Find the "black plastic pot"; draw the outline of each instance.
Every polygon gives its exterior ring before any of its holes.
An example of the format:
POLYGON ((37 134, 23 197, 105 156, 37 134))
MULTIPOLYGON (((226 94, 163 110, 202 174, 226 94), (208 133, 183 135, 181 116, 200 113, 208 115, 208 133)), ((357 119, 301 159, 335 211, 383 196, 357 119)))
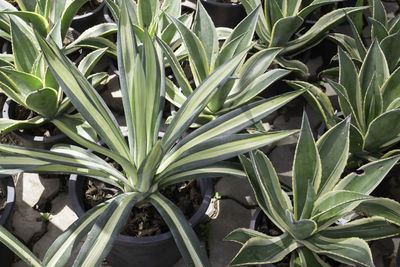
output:
MULTIPOLYGON (((65 134, 61 133, 50 137, 29 135, 25 133, 22 133, 18 131, 13 131, 14 134, 18 136, 25 147, 29 147, 45 149, 47 150, 51 148, 53 145, 61 143, 71 143, 71 141, 65 134)), ((8 97, 3 106, 2 113, 3 118, 11 119, 15 117, 15 108, 16 103, 9 98, 8 97)))
MULTIPOLYGON (((159 235, 141 238, 124 235, 119 235, 113 245, 112 249, 107 257, 107 259, 112 266, 151 267, 166 267, 171 266, 178 261, 181 257, 180 253, 170 232, 159 235)), ((71 175, 69 182, 69 195, 73 209, 80 218, 85 212, 83 201, 84 191, 84 178, 76 175, 71 175)), ((203 199, 202 203, 198 210, 189 220, 190 224, 194 226, 201 222, 210 203, 212 195, 213 189, 212 183, 210 179, 198 179, 203 199)))
MULTIPOLYGON (((0 185, 6 194, 6 205, 1 215, 0 220, 0 224, 8 229, 7 224, 12 213, 15 202, 16 195, 15 192, 15 187, 14 182, 11 176, 0 179, 0 185)), ((12 265, 14 260, 14 254, 9 248, 0 242, 0 249, 1 267, 7 267, 12 265)))
POLYGON ((92 11, 82 15, 78 15, 74 17, 71 23, 71 27, 81 33, 87 29, 100 23, 103 21, 103 9, 105 6, 105 1, 103 1, 99 6, 92 11))
POLYGON ((226 27, 233 28, 237 26, 246 16, 246 12, 243 6, 240 2, 238 3, 224 3, 216 2, 212 0, 201 0, 201 2, 213 21, 216 27, 226 27))

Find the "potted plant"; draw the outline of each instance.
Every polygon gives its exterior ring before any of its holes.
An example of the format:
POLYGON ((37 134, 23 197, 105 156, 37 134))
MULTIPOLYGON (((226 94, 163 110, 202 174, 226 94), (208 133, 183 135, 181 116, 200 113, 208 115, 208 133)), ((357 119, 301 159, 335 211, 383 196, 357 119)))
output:
MULTIPOLYGON (((233 56, 237 55, 245 48, 253 45, 252 41, 260 8, 256 9, 237 25, 235 29, 228 33, 220 49, 217 29, 199 0, 192 30, 192 31, 182 23, 170 16, 168 17, 179 33, 188 52, 188 59, 193 77, 193 83, 197 86, 204 82, 207 76, 233 56)), ((270 65, 281 50, 280 48, 267 48, 241 61, 232 78, 222 86, 221 90, 212 98, 193 127, 197 127, 245 104, 250 103, 264 90, 276 81, 287 75, 290 71, 277 68, 269 70, 270 65)), ((166 96, 169 101, 179 108, 193 91, 190 78, 186 75, 184 70, 168 45, 159 41, 174 75, 177 85, 170 79, 166 79, 166 96)))
MULTIPOLYGON (((182 138, 191 123, 195 121, 210 99, 230 76, 247 53, 246 49, 218 68, 188 98, 177 113, 161 139, 158 138, 164 101, 164 70, 162 56, 146 31, 143 37, 143 46, 137 46, 133 23, 130 19, 129 1, 122 0, 119 7, 120 13, 118 21, 118 55, 121 89, 128 131, 128 145, 113 115, 102 99, 83 75, 65 56, 51 39, 47 40, 37 32, 37 38, 46 60, 54 76, 73 105, 105 143, 105 148, 71 130, 69 126, 58 120, 53 120, 55 125, 77 143, 93 152, 71 145, 60 145, 53 147, 51 151, 31 149, 13 146, 0 145, 0 150, 4 155, 0 162, 8 157, 18 157, 3 172, 27 171, 32 172, 53 172, 74 173, 95 178, 120 189, 121 193, 109 200, 91 209, 58 238, 49 249, 43 262, 46 266, 55 263, 62 265, 68 260, 73 249, 86 234, 89 234, 75 261, 76 266, 95 266, 100 264, 103 259, 110 251, 128 217, 133 206, 149 203, 155 207, 165 220, 187 265, 209 266, 207 257, 190 225, 177 207, 161 194, 159 190, 165 186, 192 178, 217 176, 227 174, 242 175, 242 171, 236 166, 222 161, 242 153, 271 143, 293 134, 297 131, 288 131, 254 134, 234 134, 269 114, 302 93, 293 92, 270 99, 258 101, 230 112, 182 138), (121 169, 113 167, 95 153, 106 156, 119 164, 121 169)), ((39 260, 27 252, 26 248, 10 239, 4 242, 15 249, 20 257, 37 265, 41 264, 39 260)))
MULTIPOLYGON (((347 15, 355 14, 365 9, 365 7, 352 7, 337 9, 330 12, 320 17, 315 24, 304 32, 301 31, 308 16, 319 7, 332 3, 332 1, 325 1, 315 0, 308 4, 301 0, 293 1, 281 1, 271 0, 264 3, 265 7, 264 12, 259 15, 256 33, 260 39, 256 47, 260 49, 274 47, 279 47, 284 48, 276 59, 278 64, 285 68, 306 74, 309 72, 307 66, 303 63, 293 58, 293 56, 307 50, 322 41, 330 29, 341 23, 347 15)), ((261 0, 241 0, 248 14, 261 5, 261 0)))
POLYGON ((246 12, 242 4, 239 0, 201 0, 196 2, 198 3, 201 2, 204 7, 211 18, 213 22, 216 27, 222 27, 235 28, 246 16, 246 12))
MULTIPOLYGON (((66 14, 73 14, 73 10, 79 7, 79 0, 68 6, 65 10, 54 7, 54 12, 65 12, 61 23, 66 27, 51 27, 51 14, 44 18, 38 13, 17 10, 3 0, 0 3, 2 10, 0 15, 7 23, 13 52, 11 61, 3 60, 0 69, 0 90, 9 97, 2 109, 2 117, 0 121, 0 132, 14 131, 19 136, 26 146, 34 146, 42 148, 49 148, 56 143, 67 139, 65 135, 61 133, 51 124, 51 120, 56 117, 78 127, 80 131, 85 131, 90 135, 90 131, 84 124, 84 119, 77 114, 71 115, 73 109, 68 99, 63 97, 63 93, 59 90, 59 85, 45 64, 43 56, 39 51, 39 47, 32 29, 22 18, 29 22, 35 18, 35 26, 42 34, 61 38, 56 38, 57 44, 61 47, 65 45, 61 40, 67 35, 67 30, 71 18, 66 14), (23 129, 23 133, 18 132, 23 129)), ((105 73, 91 73, 94 67, 108 49, 104 48, 89 53, 81 60, 78 67, 91 82, 93 86, 97 86, 109 76, 105 73)), ((68 49, 77 49, 73 46, 69 45, 68 49)))
MULTIPOLYGON (((339 47, 338 51, 339 67, 339 83, 328 80, 329 85, 334 89, 338 96, 340 110, 344 116, 352 116, 351 122, 350 149, 352 157, 353 166, 357 166, 359 161, 371 161, 377 159, 390 157, 398 152, 397 144, 400 131, 398 127, 397 121, 400 117, 398 102, 399 93, 397 89, 396 90, 400 73, 400 68, 390 71, 388 62, 379 42, 375 40, 367 52, 359 70, 357 68, 350 55, 344 51, 339 47)), ((332 128, 337 120, 341 120, 334 111, 330 102, 326 95, 317 87, 311 84, 299 81, 292 81, 288 83, 294 88, 301 89, 307 89, 306 96, 311 104, 316 108, 327 128, 332 128)))
POLYGON ((288 255, 290 264, 297 264, 301 266, 323 266, 327 265, 323 258, 351 265, 374 266, 370 249, 366 241, 384 238, 400 234, 400 203, 390 199, 373 197, 369 195, 400 158, 392 157, 367 164, 342 178, 341 176, 347 162, 349 146, 350 118, 346 119, 330 129, 315 143, 306 115, 304 114, 300 136, 297 144, 293 166, 293 202, 282 189, 274 168, 268 158, 260 151, 250 152, 250 158, 239 156, 255 194, 257 202, 264 213, 277 229, 277 236, 248 229, 238 229, 229 234, 225 239, 241 243, 242 247, 231 263, 232 266, 273 263, 279 262, 288 255), (337 227, 334 222, 345 216, 353 220, 337 227))

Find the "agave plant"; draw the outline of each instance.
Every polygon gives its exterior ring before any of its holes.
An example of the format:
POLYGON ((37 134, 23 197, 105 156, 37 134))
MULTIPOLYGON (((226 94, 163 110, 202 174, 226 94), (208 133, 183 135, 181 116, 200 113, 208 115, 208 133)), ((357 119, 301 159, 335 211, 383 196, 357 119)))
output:
MULTIPOLYGON (((46 64, 33 30, 30 24, 43 35, 55 40, 58 46, 64 49, 64 54, 69 54, 85 44, 91 43, 95 40, 101 40, 99 28, 105 31, 107 27, 103 25, 94 26, 97 29, 90 29, 73 44, 69 44, 67 49, 63 41, 67 36, 69 26, 74 15, 81 6, 87 1, 18 1, 21 11, 4 0, 0 0, 0 24, 2 36, 11 42, 13 55, 0 54, 0 90, 15 102, 35 114, 28 119, 20 120, 0 118, 0 132, 6 132, 12 130, 38 126, 57 118, 71 125, 71 129, 84 132, 89 136, 91 131, 83 118, 78 114, 71 115, 71 106, 69 99, 63 97, 63 92, 46 64)), ((91 74, 91 72, 101 57, 116 46, 107 40, 102 47, 110 43, 111 48, 99 48, 83 58, 79 64, 79 69, 91 82, 93 86, 97 86, 109 76, 103 72, 91 74)), ((92 48, 96 48, 95 44, 92 48)))
MULTIPOLYGON (((388 61, 378 41, 376 39, 369 49, 363 61, 359 71, 349 55, 340 48, 338 49, 339 69, 339 82, 328 81, 330 86, 334 89, 338 96, 341 111, 344 116, 352 115, 352 123, 350 140, 351 146, 350 152, 358 157, 370 160, 389 156, 400 151, 395 145, 399 142, 400 129, 398 123, 400 118, 398 81, 400 76, 400 67, 391 73, 389 69, 388 61)), ((300 81, 288 82, 292 87, 300 89, 308 88, 307 97, 311 104, 312 103, 323 119, 327 127, 331 128, 339 118, 335 113, 329 100, 325 94, 316 86, 300 81)))
MULTIPOLYGON (((178 20, 169 15, 168 17, 179 32, 188 52, 188 58, 195 85, 201 84, 213 71, 226 62, 232 57, 240 53, 246 48, 252 45, 252 40, 259 12, 259 8, 255 10, 244 19, 226 38, 220 49, 219 46, 217 30, 202 4, 200 0, 197 3, 197 10, 193 26, 191 30, 178 20)), ((201 115, 197 126, 212 120, 242 105, 250 102, 262 91, 273 83, 289 73, 289 71, 281 69, 275 69, 267 71, 276 55, 282 50, 279 48, 272 48, 260 51, 245 60, 242 60, 232 76, 225 84, 221 84, 221 89, 214 95, 201 115)), ((171 79, 166 79, 166 96, 169 101, 179 108, 193 92, 190 81, 186 76, 184 71, 179 63, 178 58, 173 54, 171 49, 161 39, 159 42, 172 69, 178 85, 177 87, 171 79)))
MULTIPOLYGON (((379 0, 370 0, 370 13, 373 15, 369 19, 371 23, 371 38, 378 41, 383 52, 385 54, 388 66, 390 72, 392 72, 399 67, 400 51, 396 49, 400 39, 400 17, 396 16, 390 19, 388 19, 383 3, 379 0)), ((353 37, 339 33, 335 33, 329 34, 329 37, 340 45, 351 57, 357 66, 360 66, 365 59, 367 52, 366 44, 364 44, 363 39, 358 32, 356 25, 349 17, 348 21, 351 27, 353 37)))
MULTIPOLYGON (((282 1, 273 0, 264 2, 264 12, 259 15, 256 31, 260 39, 259 44, 255 47, 264 48, 279 47, 283 48, 276 60, 283 67, 304 73, 308 73, 308 67, 300 61, 289 58, 292 56, 311 48, 321 42, 330 29, 343 22, 346 16, 362 11, 365 7, 353 7, 336 9, 320 17, 311 28, 301 33, 305 21, 310 14, 321 6, 340 1, 341 0, 315 0, 308 4, 301 0, 289 1, 282 1)), ((245 8, 248 14, 261 5, 261 0, 242 0, 241 2, 245 8)))
POLYGON ((250 159, 240 155, 240 160, 245 170, 253 189, 259 206, 270 221, 283 232, 278 236, 272 236, 250 229, 236 229, 226 237, 227 240, 236 241, 243 245, 239 252, 231 262, 232 266, 239 266, 253 264, 273 263, 281 261, 286 255, 290 254, 291 266, 330 266, 322 260, 321 255, 346 264, 364 266, 374 266, 370 249, 366 241, 384 238, 400 234, 400 203, 390 199, 373 197, 369 195, 400 158, 393 157, 364 165, 357 172, 351 173, 340 179, 348 158, 350 119, 346 119, 330 129, 315 143, 307 118, 304 114, 302 128, 296 149, 294 161, 292 185, 293 191, 293 203, 282 189, 278 178, 271 162, 261 151, 250 152, 250 159), (345 216, 349 219, 354 218, 350 222, 340 225, 335 225, 336 221, 345 216))
MULTIPOLYGON (((178 58, 182 58, 186 56, 187 52, 185 47, 181 46, 182 41, 176 29, 167 19, 165 14, 168 14, 188 27, 192 24, 193 18, 193 14, 182 14, 182 9, 181 0, 165 0, 161 1, 157 0, 138 0, 138 1, 129 1, 130 9, 130 18, 134 26, 134 30, 137 37, 138 42, 142 43, 143 41, 145 29, 147 29, 151 37, 157 36, 159 38, 173 51, 178 58)), ((108 6, 113 17, 118 23, 119 11, 118 0, 106 0, 108 6)), ((114 23, 115 31, 118 25, 114 23)))
MULTIPOLYGON (((10 17, 14 24, 18 25, 21 32, 20 34, 25 42, 21 44, 14 44, 13 47, 18 46, 23 47, 26 51, 27 61, 31 67, 36 60, 36 56, 39 48, 32 30, 30 29, 29 24, 33 25, 37 31, 46 36, 51 36, 61 48, 66 38, 71 39, 71 33, 69 28, 74 17, 78 11, 88 0, 49 0, 17 0, 19 10, 5 0, 0 0, 0 37, 1 37, 11 42, 12 37, 10 17)), ((115 25, 108 23, 103 23, 95 26, 88 29, 78 38, 64 47, 64 54, 70 54, 84 46, 95 50, 101 48, 109 48, 107 53, 116 55, 116 45, 102 36, 115 32, 115 25)))
POLYGON ((149 203, 155 206, 169 227, 188 266, 210 266, 205 251, 201 249, 197 237, 179 209, 159 192, 160 188, 192 178, 229 174, 244 176, 239 167, 221 161, 271 143, 293 134, 297 130, 256 134, 235 134, 246 127, 253 124, 302 93, 293 92, 270 99, 259 101, 232 111, 207 124, 186 136, 182 136, 217 92, 221 83, 228 79, 247 53, 246 49, 218 68, 195 90, 178 111, 162 138, 158 139, 163 109, 165 89, 164 70, 162 56, 154 46, 151 37, 145 32, 142 46, 137 46, 134 28, 130 18, 129 0, 122 0, 119 7, 118 56, 121 89, 127 129, 127 142, 110 110, 82 73, 74 66, 51 39, 47 40, 38 33, 37 38, 46 60, 54 76, 74 106, 104 142, 105 148, 78 134, 62 121, 54 119, 53 123, 72 139, 82 146, 91 149, 93 153, 74 145, 58 145, 53 147, 51 151, 24 148, 16 146, 0 145, 1 156, 0 163, 2 174, 10 174, 22 171, 45 173, 75 173, 93 177, 118 188, 123 192, 114 198, 91 209, 56 240, 46 253, 43 264, 1 227, 0 240, 8 245, 24 260, 38 266, 42 264, 46 266, 64 265, 70 256, 73 249, 88 232, 88 236, 75 261, 75 266, 98 266, 110 250, 113 242, 125 223, 133 206, 149 203), (123 168, 120 172, 94 153, 106 156, 112 159, 123 168))

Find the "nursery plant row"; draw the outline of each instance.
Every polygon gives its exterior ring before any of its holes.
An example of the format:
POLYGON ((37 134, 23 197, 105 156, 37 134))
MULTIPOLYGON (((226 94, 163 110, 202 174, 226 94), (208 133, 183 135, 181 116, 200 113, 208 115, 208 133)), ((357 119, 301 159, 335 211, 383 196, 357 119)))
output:
POLYGON ((0 143, 0 173, 4 206, 0 222, 1 259, 12 258, 13 253, 31 266, 63 266, 70 263, 74 250, 79 249, 72 266, 99 266, 106 257, 111 266, 135 266, 158 267, 173 266, 182 256, 187 266, 211 266, 207 253, 193 228, 202 220, 212 198, 213 181, 222 176, 248 180, 259 207, 253 227, 236 229, 224 239, 241 245, 229 266, 247 266, 273 264, 280 266, 375 266, 370 247, 371 241, 400 235, 400 205, 397 195, 381 195, 377 189, 399 179, 400 131, 400 18, 394 10, 387 11, 382 0, 357 1, 299 0, 244 0, 234 3, 205 0, 192 1, 170 0, 20 0, 12 1, 0 0, 0 34, 3 52, 0 56, 0 90, 6 97, 0 121, 1 135, 11 133, 22 141, 22 146, 0 143), (69 175, 69 193, 74 210, 79 218, 53 242, 42 259, 38 257, 10 231, 5 222, 12 212, 13 182, 11 176, 22 172, 69 175), (304 110, 300 129, 275 131, 263 126, 266 118, 296 98, 303 98, 322 121, 317 139, 304 110), (293 163, 291 185, 281 181, 264 148, 292 135, 298 136, 293 163), (100 94, 116 76, 119 83, 125 132, 117 121, 115 107, 109 106, 100 94), (317 70, 309 68, 308 60, 316 55, 324 59, 317 70), (336 92, 334 97, 326 95, 329 90, 336 92))

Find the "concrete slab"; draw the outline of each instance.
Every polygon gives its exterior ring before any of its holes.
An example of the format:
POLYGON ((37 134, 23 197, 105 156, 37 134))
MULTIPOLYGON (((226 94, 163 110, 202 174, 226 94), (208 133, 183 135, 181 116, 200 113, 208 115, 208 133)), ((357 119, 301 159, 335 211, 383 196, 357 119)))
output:
POLYGON ((226 267, 240 249, 240 245, 233 242, 222 241, 226 236, 226 235, 237 228, 244 227, 249 227, 251 216, 251 210, 246 209, 241 206, 232 200, 220 200, 220 210, 218 218, 210 222, 209 239, 210 260, 213 267, 226 267))

